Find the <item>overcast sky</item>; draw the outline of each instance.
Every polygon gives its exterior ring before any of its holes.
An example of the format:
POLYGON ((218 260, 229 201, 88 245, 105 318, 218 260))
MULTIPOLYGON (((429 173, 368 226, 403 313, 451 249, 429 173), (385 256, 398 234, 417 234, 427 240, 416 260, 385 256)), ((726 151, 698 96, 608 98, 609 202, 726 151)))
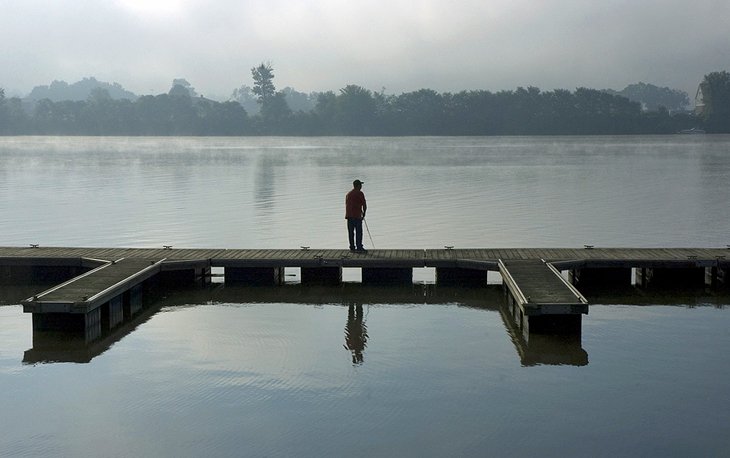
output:
POLYGON ((638 81, 685 90, 693 97, 698 83, 709 71, 730 70, 730 0, 261 0, 0 0, 0 85, 9 94, 24 95, 37 85, 46 85, 56 79, 72 83, 90 75, 107 82, 117 82, 137 94, 166 93, 174 78, 186 78, 201 95, 227 98, 236 87, 252 84, 250 68, 264 61, 272 62, 277 89, 289 86, 303 92, 333 90, 352 84, 393 94, 428 88, 441 92, 474 89, 500 90, 532 85, 545 90, 580 87, 620 89, 638 81))

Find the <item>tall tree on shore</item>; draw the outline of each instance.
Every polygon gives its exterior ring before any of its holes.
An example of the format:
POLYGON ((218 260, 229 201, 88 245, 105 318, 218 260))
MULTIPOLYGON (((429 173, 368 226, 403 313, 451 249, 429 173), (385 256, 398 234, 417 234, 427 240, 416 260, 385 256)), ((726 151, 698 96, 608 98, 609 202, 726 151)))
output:
POLYGON ((726 71, 713 72, 705 76, 700 86, 702 94, 702 101, 704 105, 702 116, 707 127, 714 132, 730 132, 730 73, 726 71))
POLYGON ((262 122, 259 129, 259 133, 271 134, 286 133, 292 112, 286 101, 285 95, 282 91, 277 92, 273 83, 274 71, 270 63, 261 63, 260 65, 251 69, 254 82, 253 93, 257 96, 257 100, 261 107, 259 115, 262 122))
POLYGON ((253 92, 258 98, 258 102, 263 105, 269 100, 274 97, 276 90, 273 83, 274 75, 273 69, 270 63, 261 63, 260 65, 251 69, 252 75, 254 82, 253 92))

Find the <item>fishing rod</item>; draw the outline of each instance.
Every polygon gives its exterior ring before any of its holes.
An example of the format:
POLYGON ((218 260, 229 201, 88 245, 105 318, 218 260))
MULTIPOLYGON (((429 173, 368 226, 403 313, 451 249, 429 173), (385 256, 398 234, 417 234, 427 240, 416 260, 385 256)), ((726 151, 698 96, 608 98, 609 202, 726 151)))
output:
POLYGON ((365 224, 366 229, 371 242, 372 248, 374 249, 376 248, 371 235, 367 222, 363 216, 363 221, 365 224))

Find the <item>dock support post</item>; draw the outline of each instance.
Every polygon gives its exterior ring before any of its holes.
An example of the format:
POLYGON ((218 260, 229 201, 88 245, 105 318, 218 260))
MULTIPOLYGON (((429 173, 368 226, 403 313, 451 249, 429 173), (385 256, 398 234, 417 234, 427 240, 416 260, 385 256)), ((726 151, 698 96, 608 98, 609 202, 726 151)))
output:
POLYGON ((204 286, 210 282, 210 266, 200 266, 192 268, 173 270, 163 270, 159 275, 161 283, 167 285, 180 285, 187 284, 191 285, 195 283, 202 283, 204 286))
POLYGON ((727 287, 729 278, 728 275, 728 270, 725 268, 719 267, 709 267, 705 268, 705 285, 714 288, 720 288, 727 287))
POLYGON ((123 294, 123 310, 124 320, 129 320, 141 310, 143 305, 143 284, 141 283, 134 286, 123 294))
POLYGON ((324 267, 301 267, 301 283, 304 284, 327 285, 339 285, 342 281, 342 267, 338 266, 328 266, 324 267))
POLYGON ((115 297, 109 301, 109 330, 114 328, 123 322, 124 317, 123 308, 123 297, 120 295, 115 297))
POLYGON ((83 327, 83 316, 79 314, 63 313, 32 313, 32 325, 33 331, 38 331, 42 332, 47 331, 62 331, 75 330, 80 331, 83 327))
POLYGON ((413 272, 412 268, 370 268, 362 267, 362 284, 377 285, 397 285, 412 284, 413 280, 413 272))
POLYGON ((436 267, 436 285, 453 286, 487 286, 487 281, 488 271, 486 270, 468 269, 462 268, 436 267))
POLYGON ((569 270, 569 281, 575 286, 581 288, 623 287, 627 287, 631 286, 631 276, 632 272, 631 268, 609 267, 611 268, 578 268, 569 270))
POLYGON ((261 286, 273 286, 282 285, 284 278, 284 267, 247 267, 243 268, 229 267, 225 267, 225 284, 237 284, 261 286))
POLYGON ((93 341, 101 337, 102 329, 101 310, 101 306, 96 308, 84 314, 84 318, 85 340, 88 343, 93 341))
POLYGON ((528 332, 538 334, 555 334, 580 335, 582 322, 582 314, 562 314, 558 315, 532 315, 527 317, 528 325, 528 332))
POLYGON ((680 268, 636 268, 636 282, 637 286, 648 287, 662 287, 667 288, 690 287, 701 287, 705 285, 705 269, 701 267, 684 267, 680 268))
POLYGON ((194 277, 193 282, 203 285, 203 286, 211 284, 211 268, 210 264, 205 266, 199 266, 193 269, 193 275, 194 277))

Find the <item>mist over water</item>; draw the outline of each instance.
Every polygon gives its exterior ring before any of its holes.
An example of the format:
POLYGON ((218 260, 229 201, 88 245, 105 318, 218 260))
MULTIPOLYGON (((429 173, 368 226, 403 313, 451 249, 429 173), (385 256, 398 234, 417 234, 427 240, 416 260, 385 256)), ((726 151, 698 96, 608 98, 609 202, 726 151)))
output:
POLYGON ((728 241, 724 222, 728 220, 730 191, 725 178, 730 171, 726 155, 730 136, 670 136, 664 137, 366 138, 4 138, 0 143, 0 206, 5 216, 0 223, 0 243, 5 245, 156 246, 256 248, 290 248, 302 245, 325 248, 345 247, 343 201, 354 177, 362 179, 369 205, 368 222, 377 248, 429 248, 453 245, 460 247, 609 246, 724 246, 728 241))
MULTIPOLYGON (((337 289, 288 284, 279 288, 213 287, 167 292, 124 332, 90 347, 64 347, 54 340, 49 348, 32 333, 31 315, 23 313, 18 301, 48 286, 0 285, 0 456, 114 456, 723 456, 730 448, 725 430, 730 421, 730 375, 728 295, 712 292, 654 295, 633 291, 592 297, 579 342, 551 342, 526 352, 501 312, 502 292, 498 286, 465 290, 418 283, 412 287, 375 288, 350 282, 337 289)), ((368 223, 377 248, 595 246, 678 247, 726 246, 730 193, 730 136, 672 136, 662 137, 364 138, 95 138, 0 137, 0 246, 49 245, 61 246, 263 248, 346 248, 344 197, 355 177, 363 180, 368 203, 368 223)))

